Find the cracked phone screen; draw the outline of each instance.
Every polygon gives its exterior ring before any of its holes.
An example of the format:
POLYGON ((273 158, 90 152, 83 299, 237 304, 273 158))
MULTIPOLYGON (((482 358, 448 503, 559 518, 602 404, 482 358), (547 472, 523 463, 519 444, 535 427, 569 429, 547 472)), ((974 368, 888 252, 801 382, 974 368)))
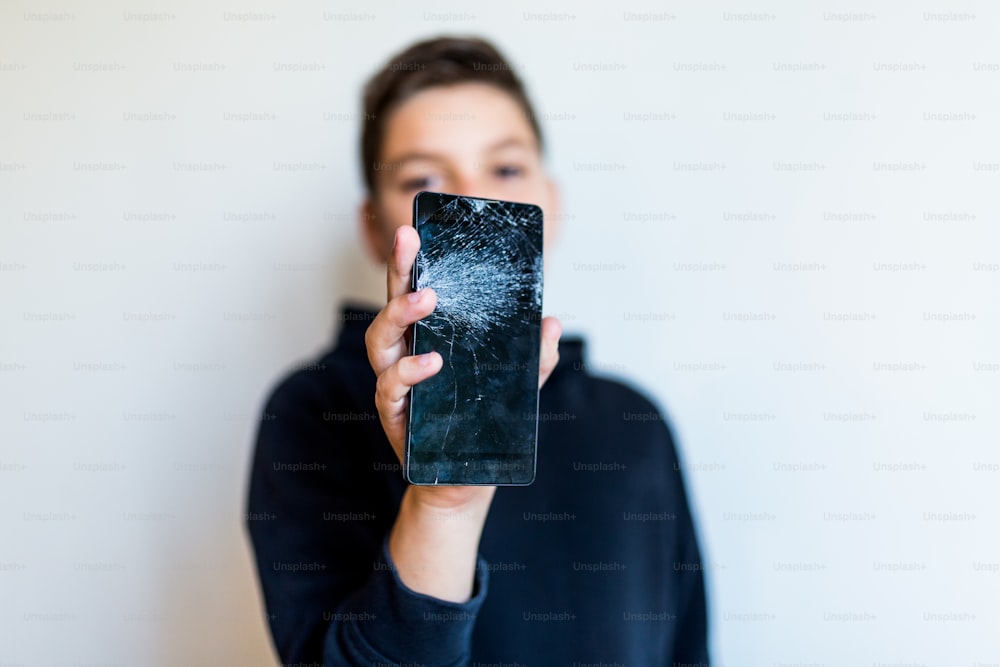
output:
POLYGON ((415 484, 531 484, 535 475, 542 287, 542 259, 543 218, 541 209, 534 205, 421 191, 414 200, 414 224, 422 241, 413 270, 413 288, 433 287, 439 300, 433 313, 415 324, 412 333, 412 354, 437 351, 444 357, 441 372, 411 388, 405 462, 406 479, 415 484))

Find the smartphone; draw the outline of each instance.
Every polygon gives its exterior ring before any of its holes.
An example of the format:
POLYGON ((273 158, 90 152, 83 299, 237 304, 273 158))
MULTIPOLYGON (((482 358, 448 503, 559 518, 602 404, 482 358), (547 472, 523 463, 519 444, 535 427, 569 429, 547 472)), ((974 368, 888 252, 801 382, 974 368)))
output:
POLYGON ((543 211, 536 205, 423 191, 414 196, 413 223, 422 242, 411 275, 411 289, 434 288, 438 300, 434 311, 411 329, 411 354, 438 351, 444 359, 441 371, 411 388, 403 469, 408 482, 421 485, 528 485, 534 481, 537 449, 538 394, 543 278, 543 211))

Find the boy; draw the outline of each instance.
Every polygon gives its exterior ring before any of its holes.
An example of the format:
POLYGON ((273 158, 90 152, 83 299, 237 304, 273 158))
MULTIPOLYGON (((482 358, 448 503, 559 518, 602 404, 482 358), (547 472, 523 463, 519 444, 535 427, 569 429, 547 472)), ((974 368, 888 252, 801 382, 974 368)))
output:
POLYGON ((707 665, 705 597, 700 554, 669 427, 651 402, 624 384, 591 376, 585 369, 582 339, 562 340, 557 320, 543 319, 537 476, 528 487, 409 486, 400 473, 408 388, 441 370, 440 354, 409 356, 403 335, 409 325, 433 311, 437 297, 430 288, 409 294, 409 274, 420 242, 411 226, 412 199, 420 189, 538 204, 544 210, 548 244, 559 217, 557 189, 543 170, 541 133, 521 84, 501 55, 487 41, 441 37, 412 45, 376 74, 365 88, 362 160, 368 193, 362 208, 363 239, 374 260, 387 259, 387 304, 377 313, 348 305, 337 342, 314 363, 285 377, 271 393, 258 434, 248 497, 248 521, 273 639, 283 663, 346 665, 540 665, 548 667, 595 663, 641 666, 707 665))

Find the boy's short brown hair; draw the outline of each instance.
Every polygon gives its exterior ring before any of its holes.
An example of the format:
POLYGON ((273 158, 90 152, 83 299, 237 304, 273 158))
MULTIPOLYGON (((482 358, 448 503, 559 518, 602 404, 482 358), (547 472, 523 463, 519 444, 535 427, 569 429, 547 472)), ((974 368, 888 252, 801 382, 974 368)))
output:
POLYGON ((480 38, 440 37, 415 43, 396 55, 367 82, 363 94, 363 104, 361 144, 362 171, 369 194, 376 194, 376 167, 385 134, 387 120, 393 110, 415 94, 428 88, 466 83, 484 83, 493 85, 507 93, 522 107, 536 136, 540 149, 543 143, 540 128, 522 83, 506 60, 492 44, 480 38))

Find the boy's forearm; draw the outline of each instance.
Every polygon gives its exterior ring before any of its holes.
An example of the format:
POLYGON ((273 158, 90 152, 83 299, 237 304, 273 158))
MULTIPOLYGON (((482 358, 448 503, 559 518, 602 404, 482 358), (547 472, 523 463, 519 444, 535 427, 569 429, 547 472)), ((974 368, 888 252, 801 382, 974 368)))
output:
POLYGON ((436 507, 420 500, 420 491, 411 486, 404 494, 397 517, 389 538, 389 552, 401 581, 413 591, 449 601, 461 603, 471 599, 479 542, 495 489, 487 489, 462 505, 448 508, 436 507))

